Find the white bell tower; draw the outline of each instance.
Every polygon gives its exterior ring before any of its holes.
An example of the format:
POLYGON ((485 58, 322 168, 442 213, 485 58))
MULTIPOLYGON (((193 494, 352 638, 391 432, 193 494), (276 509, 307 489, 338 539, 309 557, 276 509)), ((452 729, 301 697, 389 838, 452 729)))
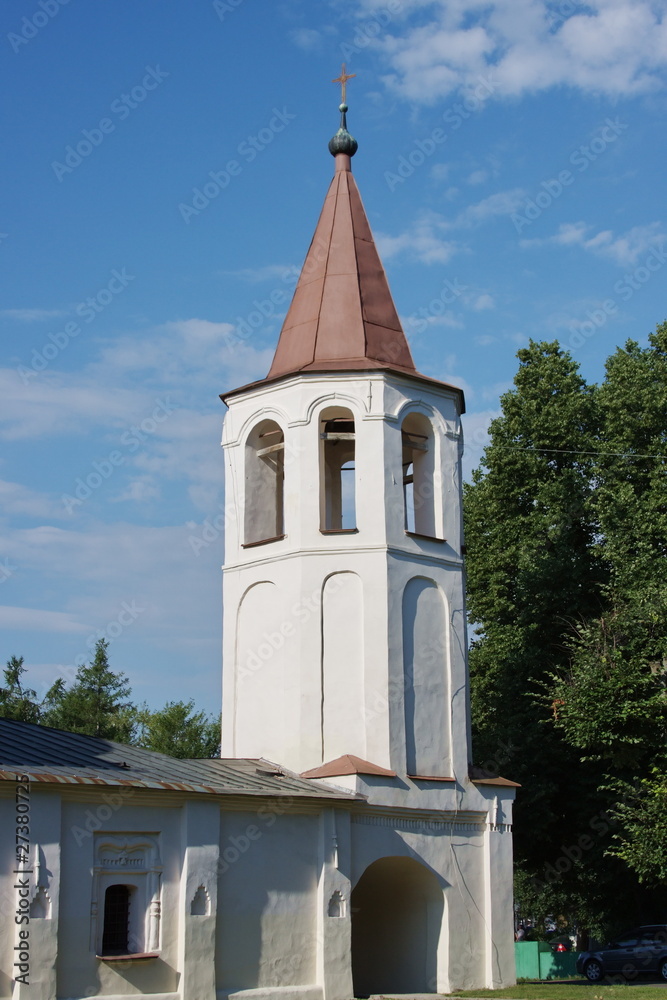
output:
POLYGON ((462 391, 417 373, 398 317, 350 167, 357 144, 347 130, 343 103, 341 128, 330 143, 336 169, 267 378, 224 395, 229 411, 225 419, 226 501, 238 514, 226 526, 224 586, 223 757, 266 757, 297 772, 395 774, 401 779, 467 780, 470 754, 461 502, 462 391))

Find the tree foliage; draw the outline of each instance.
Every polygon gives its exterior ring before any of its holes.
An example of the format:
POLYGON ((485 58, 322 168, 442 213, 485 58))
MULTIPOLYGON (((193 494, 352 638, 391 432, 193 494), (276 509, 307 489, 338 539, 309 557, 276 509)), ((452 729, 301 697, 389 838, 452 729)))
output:
POLYGON ((23 657, 12 656, 7 662, 4 672, 5 687, 0 688, 0 717, 21 721, 34 723, 39 721, 40 713, 40 708, 35 690, 23 687, 21 679, 26 670, 23 657))
POLYGON ((180 758, 208 758, 218 756, 220 751, 220 716, 209 717, 205 712, 195 710, 194 701, 168 702, 162 709, 152 711, 145 704, 137 708, 130 699, 131 692, 127 677, 112 670, 108 660, 108 641, 100 640, 96 644, 94 657, 90 664, 79 666, 72 684, 68 687, 61 677, 54 683, 40 702, 34 689, 23 687, 22 677, 26 670, 23 658, 11 657, 4 671, 5 686, 0 689, 0 717, 39 724, 134 745, 180 758))
POLYGON ((202 711, 194 712, 194 700, 186 702, 180 701, 167 703, 162 710, 152 712, 144 705, 138 714, 139 733, 136 741, 138 745, 146 749, 163 753, 179 758, 212 758, 220 755, 220 717, 210 718, 202 711))
POLYGON ((131 742, 135 727, 134 714, 129 700, 130 688, 125 675, 114 673, 110 668, 107 655, 108 641, 101 639, 96 643, 94 657, 91 663, 78 668, 73 684, 68 689, 60 678, 46 695, 47 706, 42 718, 43 724, 78 733, 123 742, 131 742))
POLYGON ((570 646, 570 665, 556 679, 555 690, 559 705, 557 724, 572 746, 603 769, 608 792, 616 799, 611 811, 618 823, 611 852, 625 863, 647 885, 667 882, 667 581, 665 570, 667 551, 667 323, 661 324, 644 349, 631 340, 607 360, 606 377, 597 394, 603 442, 595 467, 596 489, 591 501, 600 525, 597 547, 608 574, 604 613, 579 628, 570 646))
POLYGON ((663 581, 667 539, 667 324, 661 325, 646 349, 631 341, 608 360, 603 384, 587 386, 572 358, 555 343, 532 343, 518 354, 520 363, 513 388, 501 398, 501 416, 491 424, 489 447, 464 496, 470 622, 474 630, 470 659, 475 759, 495 758, 502 744, 516 748, 502 766, 521 784, 516 807, 517 896, 535 915, 561 912, 596 930, 647 903, 637 884, 664 878, 667 832, 644 836, 661 815, 660 831, 667 831, 665 767, 666 730, 667 590, 663 581))

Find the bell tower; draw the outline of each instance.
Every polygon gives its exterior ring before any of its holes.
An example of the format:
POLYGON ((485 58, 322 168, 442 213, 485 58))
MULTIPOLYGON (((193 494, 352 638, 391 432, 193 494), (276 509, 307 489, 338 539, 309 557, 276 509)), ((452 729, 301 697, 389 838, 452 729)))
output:
POLYGON ((470 758, 461 503, 462 392, 416 371, 351 169, 357 143, 346 127, 347 104, 340 104, 341 126, 328 145, 336 168, 266 379, 224 394, 228 408, 224 430, 227 505, 237 513, 226 524, 224 582, 223 757, 265 757, 300 773, 308 771, 343 773, 391 774, 403 779, 466 780, 470 758))

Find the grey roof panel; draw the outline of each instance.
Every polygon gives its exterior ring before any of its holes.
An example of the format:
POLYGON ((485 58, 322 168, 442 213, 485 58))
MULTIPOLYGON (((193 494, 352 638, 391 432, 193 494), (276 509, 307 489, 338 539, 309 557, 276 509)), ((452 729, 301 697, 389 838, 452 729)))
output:
POLYGON ((25 774, 35 781, 60 784, 129 786, 223 795, 286 796, 320 799, 355 800, 359 795, 317 785, 269 761, 242 758, 184 760, 107 740, 12 720, 0 719, 0 780, 16 780, 17 774, 25 774))

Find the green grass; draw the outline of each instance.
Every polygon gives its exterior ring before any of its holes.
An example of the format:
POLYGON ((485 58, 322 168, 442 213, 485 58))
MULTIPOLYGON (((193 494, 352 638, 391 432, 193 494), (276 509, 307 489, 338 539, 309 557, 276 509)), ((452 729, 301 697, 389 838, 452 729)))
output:
POLYGON ((497 990, 482 989, 456 992, 451 996, 460 997, 494 997, 509 1000, 667 1000, 667 989, 648 985, 631 986, 625 985, 608 986, 603 983, 591 984, 584 980, 574 980, 566 983, 522 983, 515 986, 497 990))

